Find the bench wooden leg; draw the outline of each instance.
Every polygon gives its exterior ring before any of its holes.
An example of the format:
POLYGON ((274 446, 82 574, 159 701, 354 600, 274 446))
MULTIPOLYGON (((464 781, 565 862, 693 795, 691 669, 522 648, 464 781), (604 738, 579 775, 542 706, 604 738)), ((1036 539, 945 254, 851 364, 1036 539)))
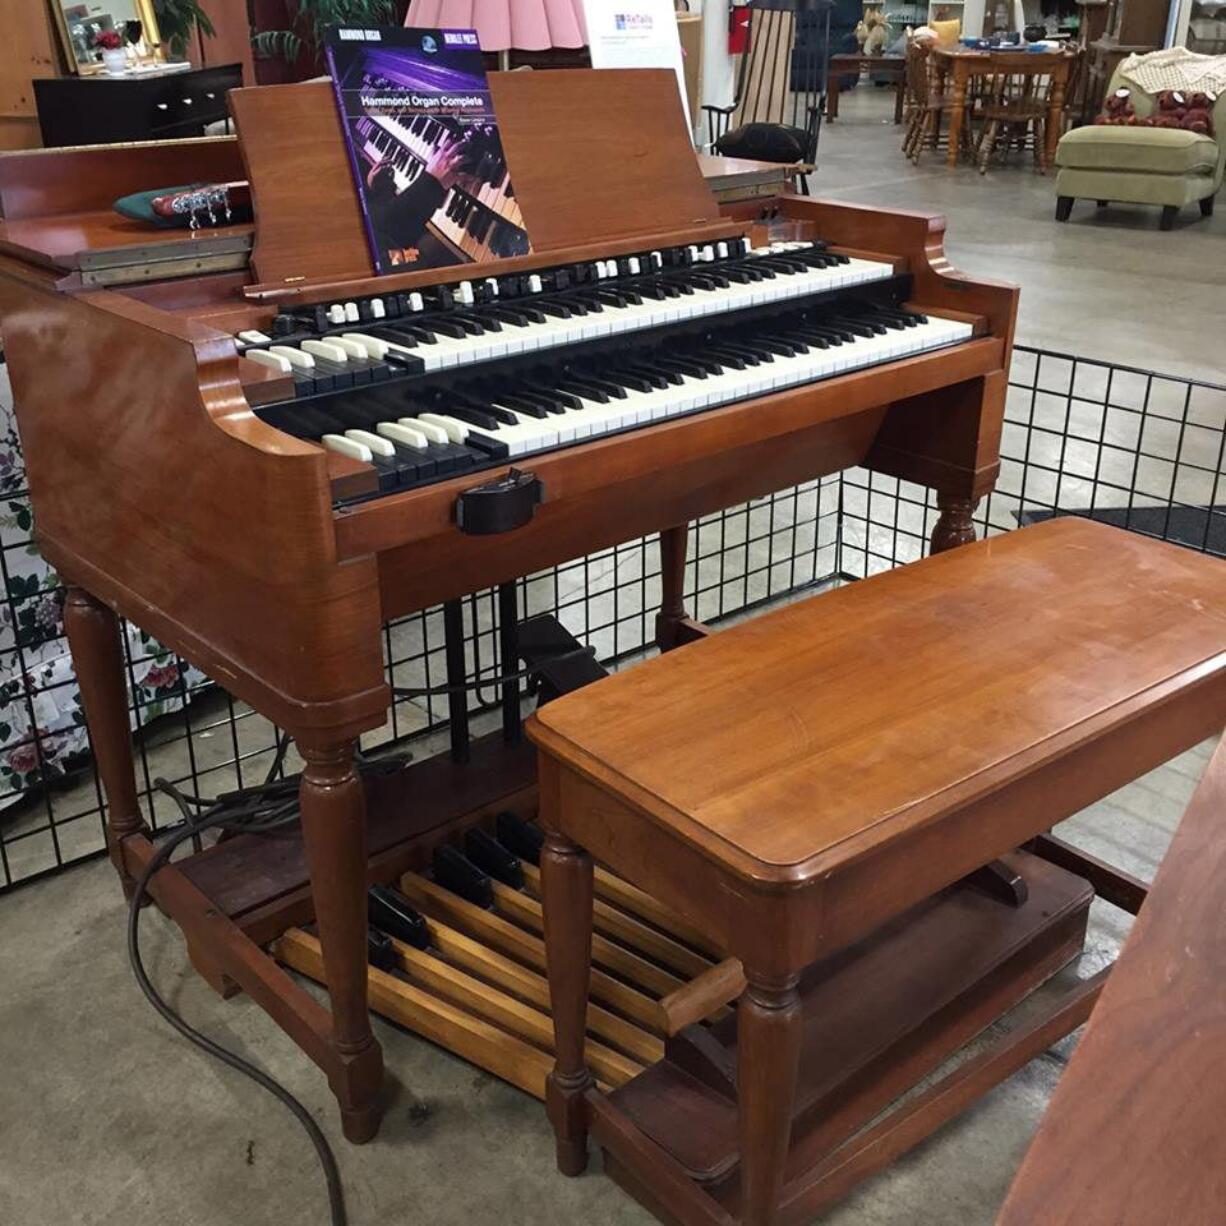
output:
POLYGON ((975 541, 976 535, 973 520, 973 514, 977 504, 975 500, 939 494, 937 500, 939 516, 931 537, 930 552, 934 554, 975 541))
POLYGON ((761 975, 746 968, 748 984, 737 1009, 737 1064, 742 1226, 771 1226, 777 1219, 790 1141, 792 1109, 798 1070, 802 1026, 796 974, 781 978, 761 975))
POLYGON ((63 617, 90 734, 90 740, 107 802, 106 834, 110 857, 119 875, 126 897, 130 897, 135 883, 123 863, 122 840, 145 829, 138 802, 132 750, 128 699, 118 618, 113 610, 79 587, 69 587, 63 617))
POLYGON ((584 1054, 589 986, 593 915, 593 866, 589 856, 562 835, 548 830, 540 866, 547 967, 555 1037, 555 1065, 546 1082, 546 1106, 555 1134, 558 1169, 567 1176, 578 1176, 587 1166, 587 1120, 585 1096, 593 1081, 584 1054))
POLYGON ((371 1140, 378 1128, 380 1111, 378 1101, 382 1080, 382 1053, 371 1029, 367 1001, 367 865, 364 787, 354 768, 354 741, 331 742, 295 737, 305 764, 300 785, 301 825, 332 1013, 331 1045, 339 1058, 329 1077, 340 1106, 344 1136, 354 1144, 371 1140))

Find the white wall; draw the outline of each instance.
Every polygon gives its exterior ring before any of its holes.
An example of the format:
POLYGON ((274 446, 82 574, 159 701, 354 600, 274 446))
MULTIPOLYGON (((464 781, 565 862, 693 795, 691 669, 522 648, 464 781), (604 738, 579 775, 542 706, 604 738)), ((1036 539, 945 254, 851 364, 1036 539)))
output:
MULTIPOLYGON (((728 52, 727 30, 730 0, 690 0, 691 12, 701 12, 703 19, 703 75, 702 102, 707 105, 727 106, 732 103, 735 90, 735 60, 728 52)), ((701 137, 705 141, 705 117, 703 117, 701 137)))

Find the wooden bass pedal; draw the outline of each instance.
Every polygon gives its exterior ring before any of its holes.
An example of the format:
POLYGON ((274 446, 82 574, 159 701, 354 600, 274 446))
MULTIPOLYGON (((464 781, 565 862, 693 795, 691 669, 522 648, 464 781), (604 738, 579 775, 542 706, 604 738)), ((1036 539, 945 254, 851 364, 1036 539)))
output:
MULTIPOLYGON (((1020 851, 1002 863, 1029 884, 1023 901, 970 877, 928 900, 807 976, 806 1013, 822 1021, 797 1109, 807 1119, 826 1117, 817 1137, 831 1148, 1077 955, 1081 951, 1093 892, 1084 880, 1020 851)), ((395 898, 415 922, 407 940, 386 933, 371 946, 381 952, 388 941, 393 954, 370 964, 368 994, 370 1009, 542 1100, 554 1046, 541 917, 538 827, 504 812, 487 825, 469 830, 462 842, 520 886, 485 872, 453 844, 437 850, 431 870, 404 872, 394 893, 374 886, 371 913, 374 924, 387 923, 380 899, 395 898)), ((591 1001, 587 1021, 587 1060, 598 1083, 632 1116, 656 1119, 665 1100, 671 1122, 723 1099, 722 1127, 685 1137, 681 1128, 658 1140, 677 1152, 691 1177, 718 1188, 735 1172, 736 1000, 746 986, 740 963, 642 891, 606 869, 596 867, 591 1001)), ((309 928, 293 927, 272 944, 282 964, 326 985, 321 948, 309 928)))

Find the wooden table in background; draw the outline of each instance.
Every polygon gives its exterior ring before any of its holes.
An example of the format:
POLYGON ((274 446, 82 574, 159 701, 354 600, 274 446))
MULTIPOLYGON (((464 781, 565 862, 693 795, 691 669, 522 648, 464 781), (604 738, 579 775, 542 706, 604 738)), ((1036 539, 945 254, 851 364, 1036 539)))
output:
POLYGON ((900 124, 902 120, 905 85, 905 55, 870 55, 858 53, 834 54, 830 60, 828 76, 827 120, 835 120, 838 116, 839 82, 841 75, 859 74, 863 71, 887 77, 895 87, 895 101, 894 124, 900 124))
MULTIPOLYGON (((957 164, 962 126, 965 121, 969 85, 972 77, 988 75, 999 70, 1000 52, 995 52, 997 68, 993 68, 993 52, 937 45, 932 52, 937 72, 951 83, 953 101, 949 111, 947 166, 953 169, 957 164)), ((1061 119, 1071 69, 1077 55, 1066 51, 1034 52, 1019 50, 1010 58, 1016 60, 1016 67, 1010 66, 1010 71, 1033 76, 1051 75, 1052 79, 1044 137, 1048 166, 1054 163, 1055 148, 1061 133, 1061 119)))

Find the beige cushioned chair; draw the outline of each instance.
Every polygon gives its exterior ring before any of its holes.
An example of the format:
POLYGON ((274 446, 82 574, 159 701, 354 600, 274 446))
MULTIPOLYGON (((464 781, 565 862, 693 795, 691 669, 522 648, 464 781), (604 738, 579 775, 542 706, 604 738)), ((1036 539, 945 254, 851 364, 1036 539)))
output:
MULTIPOLYGON (((1221 184, 1226 163, 1226 91, 1213 106, 1213 137, 1176 129, 1093 125, 1072 129, 1061 138, 1056 151, 1057 221, 1067 221, 1074 199, 1094 199, 1102 208, 1109 200, 1162 206, 1161 229, 1170 229, 1180 208, 1197 201, 1204 216, 1212 214, 1214 196, 1221 184)), ((1107 96, 1122 85, 1129 86, 1137 116, 1146 117, 1157 107, 1154 97, 1123 81, 1117 72, 1110 84, 1107 96)))

